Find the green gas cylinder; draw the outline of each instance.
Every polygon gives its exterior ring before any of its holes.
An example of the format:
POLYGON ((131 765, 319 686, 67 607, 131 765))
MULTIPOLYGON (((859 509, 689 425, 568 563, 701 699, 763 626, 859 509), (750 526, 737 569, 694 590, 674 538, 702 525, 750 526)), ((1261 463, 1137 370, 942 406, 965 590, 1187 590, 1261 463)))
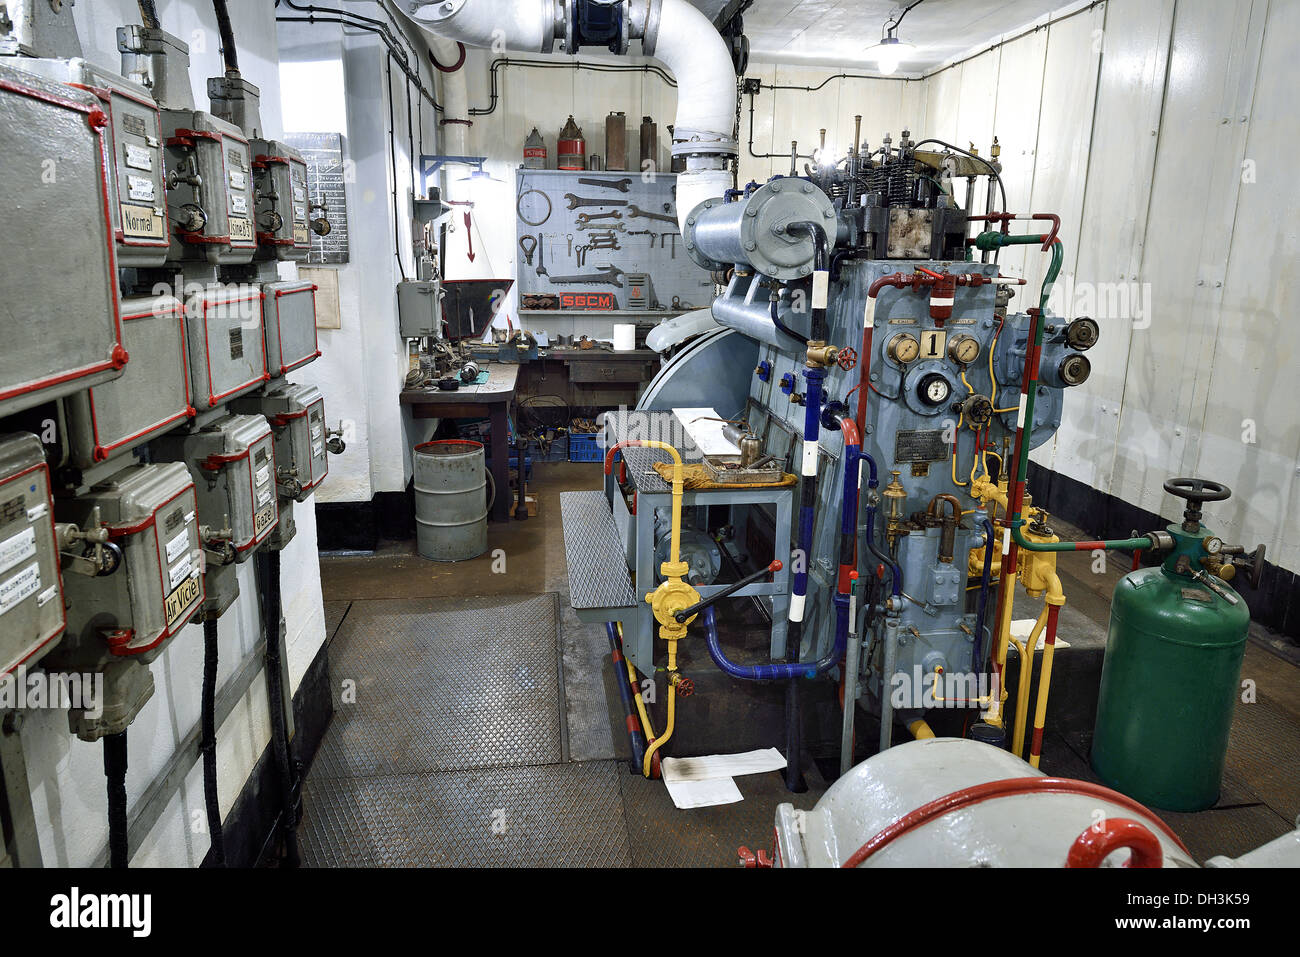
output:
MULTIPOLYGON (((1091 758, 1093 769, 1107 785, 1151 806, 1172 811, 1196 811, 1212 806, 1218 799, 1250 617, 1246 604, 1227 582, 1239 567, 1251 567, 1238 549, 1225 546, 1200 523, 1200 502, 1223 500, 1231 493, 1219 483, 1179 478, 1165 483, 1166 490, 1189 500, 1183 521, 1149 537, 1169 551, 1161 566, 1136 570, 1124 577, 1115 590, 1102 673, 1091 758)), ((1255 555, 1254 576, 1262 565, 1262 547, 1255 555)))

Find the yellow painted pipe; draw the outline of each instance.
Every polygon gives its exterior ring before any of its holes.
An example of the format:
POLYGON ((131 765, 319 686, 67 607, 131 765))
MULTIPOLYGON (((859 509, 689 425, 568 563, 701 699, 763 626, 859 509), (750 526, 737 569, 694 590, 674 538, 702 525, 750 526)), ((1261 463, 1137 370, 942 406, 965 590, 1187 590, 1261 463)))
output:
MULTIPOLYGON (((643 773, 648 779, 651 775, 652 759, 655 752, 665 745, 675 731, 675 710, 676 688, 671 678, 668 682, 668 701, 667 722, 664 734, 654 739, 648 747, 646 751, 643 763, 643 773)), ((668 673, 670 677, 676 670, 677 640, 669 639, 668 673)))
POLYGON ((908 723, 908 730, 912 734, 914 739, 918 740, 934 738, 935 734, 928 724, 924 719, 918 719, 908 723))
POLYGON ((1048 606, 1045 604, 1024 646, 1016 642, 1017 649, 1021 656, 1014 730, 1011 753, 1021 757, 1028 717, 1027 713, 1032 680, 1033 662, 1039 638, 1045 628, 1048 615, 1048 606))
MULTIPOLYGON (((1034 726, 1035 737, 1039 737, 1045 726, 1045 717, 1049 693, 1055 645, 1054 641, 1045 643, 1035 711, 1034 726)), ((1058 575, 1052 574, 1045 603, 1045 610, 1053 606, 1062 606, 1065 602, 1062 585, 1058 575)), ((1034 753, 1032 747, 1028 760, 1032 767, 1039 768, 1040 754, 1034 753)))

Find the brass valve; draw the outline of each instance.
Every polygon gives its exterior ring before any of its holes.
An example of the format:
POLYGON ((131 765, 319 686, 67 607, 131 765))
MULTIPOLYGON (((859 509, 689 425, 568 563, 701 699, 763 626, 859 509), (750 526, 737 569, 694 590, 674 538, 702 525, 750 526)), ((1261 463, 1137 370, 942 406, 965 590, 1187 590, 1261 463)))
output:
POLYGON ((806 364, 812 368, 822 368, 835 364, 839 353, 838 349, 821 341, 813 341, 808 343, 806 358, 806 364))

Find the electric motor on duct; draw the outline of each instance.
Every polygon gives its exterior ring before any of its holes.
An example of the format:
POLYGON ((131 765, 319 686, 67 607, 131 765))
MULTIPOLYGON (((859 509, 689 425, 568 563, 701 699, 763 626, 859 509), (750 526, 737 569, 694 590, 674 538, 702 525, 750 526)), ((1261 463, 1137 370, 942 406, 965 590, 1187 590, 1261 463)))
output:
POLYGON ((805 231, 790 228, 793 224, 808 222, 821 224, 833 243, 836 230, 836 213, 829 197, 810 182, 792 179, 775 179, 735 202, 709 198, 687 216, 683 239, 688 256, 705 270, 720 270, 732 265, 748 266, 765 275, 785 281, 807 276, 812 272, 815 252, 813 242, 805 231))

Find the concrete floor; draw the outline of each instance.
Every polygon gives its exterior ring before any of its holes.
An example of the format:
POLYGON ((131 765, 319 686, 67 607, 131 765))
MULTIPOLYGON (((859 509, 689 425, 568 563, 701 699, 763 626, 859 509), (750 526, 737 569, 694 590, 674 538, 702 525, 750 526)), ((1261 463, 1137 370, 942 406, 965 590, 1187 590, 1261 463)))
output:
MULTIPOLYGON (((575 863, 727 866, 734 864, 737 844, 768 847, 774 806, 791 799, 776 774, 740 779, 746 799, 741 805, 692 811, 673 810, 661 785, 630 774, 620 706, 610 676, 608 643, 602 626, 580 623, 569 608, 564 543, 560 522, 559 493, 599 485, 599 464, 536 463, 530 489, 540 503, 535 519, 489 524, 489 551, 479 558, 451 565, 428 562, 415 555, 414 542, 386 543, 371 556, 321 556, 322 580, 331 637, 406 600, 434 600, 468 596, 499 596, 505 601, 552 593, 559 596, 558 658, 560 663, 564 762, 616 775, 620 820, 627 833, 618 835, 619 852, 610 859, 582 858, 575 863)), ((1215 809, 1197 814, 1164 814, 1199 860, 1221 853, 1236 855, 1292 828, 1300 806, 1300 670, 1269 648, 1294 649, 1288 641, 1259 629, 1248 646, 1242 678, 1256 682, 1257 702, 1237 708, 1222 799, 1215 809)), ((1062 553, 1058 566, 1069 601, 1061 613, 1060 634, 1080 651, 1104 648, 1111 590, 1128 568, 1122 560, 1097 569, 1088 553, 1062 553)), ((1060 712, 1059 728, 1049 724, 1042 767, 1049 773, 1092 779, 1087 759, 1091 718, 1082 716, 1094 698, 1086 668, 1073 675, 1063 651, 1053 685, 1053 715, 1060 712)), ((812 768, 809 794, 795 796, 796 807, 810 807, 827 785, 812 768)), ((1077 530, 1053 520, 1062 538, 1085 537, 1077 530)), ((1018 600, 1015 617, 1033 617, 1038 609, 1018 600)), ((554 769, 539 765, 520 769, 545 774, 554 769)), ((574 863, 560 855, 541 863, 574 863)))

